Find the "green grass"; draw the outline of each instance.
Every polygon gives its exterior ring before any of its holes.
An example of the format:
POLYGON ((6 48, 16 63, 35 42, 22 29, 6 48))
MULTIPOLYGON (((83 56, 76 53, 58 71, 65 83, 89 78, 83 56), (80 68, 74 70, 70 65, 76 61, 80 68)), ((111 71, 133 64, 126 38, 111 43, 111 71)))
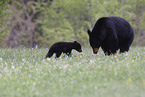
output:
POLYGON ((72 52, 72 58, 64 57, 55 60, 54 56, 49 60, 44 60, 43 57, 47 54, 48 49, 25 49, 27 48, 19 49, 0 49, 0 97, 145 97, 145 47, 135 47, 130 49, 128 53, 112 55, 110 56, 104 56, 103 51, 102 53, 101 49, 97 55, 92 54, 91 48, 82 49, 84 50, 81 54, 75 51, 72 52))

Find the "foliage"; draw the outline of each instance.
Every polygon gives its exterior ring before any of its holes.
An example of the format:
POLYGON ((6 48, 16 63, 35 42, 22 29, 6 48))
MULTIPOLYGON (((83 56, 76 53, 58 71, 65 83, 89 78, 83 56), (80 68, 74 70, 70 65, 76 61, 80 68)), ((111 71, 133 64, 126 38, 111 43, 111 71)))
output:
POLYGON ((11 20, 12 25, 11 27, 11 31, 10 33, 5 40, 4 45, 9 45, 11 47, 16 47, 25 45, 25 46, 29 47, 33 47, 33 43, 35 42, 35 31, 37 23, 37 22, 34 21, 37 19, 37 14, 36 9, 32 2, 29 1, 29 2, 25 0, 13 0, 13 2, 11 2, 11 6, 8 8, 10 8, 12 13, 13 13, 12 16, 13 18, 11 20))
POLYGON ((73 51, 71 58, 67 57, 63 57, 58 59, 52 58, 47 60, 43 60, 43 58, 49 49, 28 49, 24 48, 14 49, 0 49, 0 97, 23 97, 21 96, 29 97, 60 97, 117 97, 115 96, 124 97, 139 97, 145 95, 145 58, 145 48, 137 47, 131 49, 128 53, 112 55, 113 56, 104 56, 103 51, 99 51, 98 55, 94 55, 89 48, 84 48, 82 54, 75 51, 73 51))
POLYGON ((10 1, 8 0, 0 0, 0 47, 1 45, 3 40, 7 34, 8 33, 8 29, 6 23, 7 25, 7 21, 9 17, 8 18, 9 13, 7 9, 6 11, 7 7, 6 4, 10 1))
MULTIPOLYGON (((92 28, 95 23, 100 17, 113 16, 118 16, 123 18, 127 20, 132 26, 135 32, 135 39, 133 43, 133 45, 144 45, 143 40, 145 36, 145 28, 144 30, 145 22, 145 4, 144 0, 90 0, 11 0, 14 2, 12 2, 8 5, 8 9, 12 9, 11 20, 14 25, 12 27, 11 25, 11 30, 4 43, 7 47, 12 47, 19 46, 23 45, 29 47, 33 47, 33 42, 36 42, 38 46, 45 47, 47 47, 58 41, 72 41, 76 40, 80 42, 84 46, 88 45, 88 39, 87 30, 92 28), (29 17, 33 12, 35 13, 34 18, 28 22, 30 23, 26 23, 22 22, 22 20, 26 22, 29 20, 26 15, 27 13, 29 17), (15 29, 19 33, 13 33, 15 29), (22 28, 30 28, 28 29, 20 29, 22 28), (30 26, 32 23, 33 27, 30 26), (17 19, 12 19, 15 17, 17 19)), ((4 11, 7 9, 1 9, 4 11)), ((0 5, 4 5, 2 4, 0 3, 0 5)), ((1 39, 0 41, 3 42, 1 39)))
POLYGON ((88 7, 85 6, 88 6, 87 0, 75 0, 71 1, 65 0, 57 0, 57 2, 53 1, 51 5, 46 5, 44 8, 48 10, 43 10, 43 13, 44 17, 42 17, 42 21, 41 22, 44 35, 42 37, 48 41, 47 45, 48 44, 52 44, 53 42, 60 41, 68 41, 79 40, 81 35, 81 42, 84 43, 86 42, 86 36, 87 38, 86 32, 83 31, 86 30, 84 27, 88 28, 88 26, 89 22, 87 18, 91 15, 85 12, 88 12, 88 7), (47 33, 47 35, 44 34, 47 33), (81 2, 83 1, 84 3, 81 2), (82 10, 83 9, 85 10, 82 10))
POLYGON ((139 14, 138 16, 138 13, 144 13, 144 2, 141 1, 143 0, 138 1, 122 0, 112 0, 108 1, 104 0, 75 0, 71 1, 65 0, 56 0, 58 1, 53 1, 51 5, 46 5, 44 8, 48 10, 43 10, 43 15, 42 19, 40 19, 42 26, 43 33, 48 33, 46 37, 45 34, 44 34, 43 39, 47 39, 46 40, 45 44, 48 44, 49 45, 57 41, 62 41, 77 40, 83 44, 81 45, 88 45, 87 42, 88 37, 87 32, 86 34, 87 29, 91 29, 95 23, 98 18, 106 16, 118 16, 123 18, 127 20, 133 27, 135 31, 135 40, 134 45, 138 45, 136 44, 141 43, 138 39, 144 37, 141 35, 139 35, 145 31, 143 26, 145 25, 141 18, 144 17, 143 14, 139 14), (58 31, 63 35, 57 34, 58 29, 62 31, 58 31), (65 39, 64 37, 63 39, 64 35, 63 33, 72 33, 70 34, 65 34, 65 39), (64 28, 66 28, 71 29, 66 31, 64 28), (66 26, 70 26, 71 27, 66 27, 66 26), (66 38, 69 37, 69 39, 66 38), (137 9, 136 7, 137 5, 137 9), (53 37, 53 41, 52 39, 53 37))

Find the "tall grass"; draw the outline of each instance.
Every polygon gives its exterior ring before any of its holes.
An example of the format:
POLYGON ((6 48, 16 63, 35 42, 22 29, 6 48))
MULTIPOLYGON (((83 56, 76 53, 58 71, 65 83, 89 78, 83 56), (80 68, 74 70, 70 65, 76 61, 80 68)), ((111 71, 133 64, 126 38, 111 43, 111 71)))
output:
POLYGON ((61 56, 61 58, 55 59, 54 56, 50 59, 43 59, 49 49, 29 49, 25 48, 17 49, 0 49, 0 97, 37 97, 35 96, 42 97, 145 97, 145 47, 135 47, 130 49, 128 53, 112 55, 110 56, 104 56, 103 52, 100 49, 99 54, 95 55, 91 52, 91 48, 85 48, 81 54, 75 51, 72 52, 72 57, 65 57, 61 56))

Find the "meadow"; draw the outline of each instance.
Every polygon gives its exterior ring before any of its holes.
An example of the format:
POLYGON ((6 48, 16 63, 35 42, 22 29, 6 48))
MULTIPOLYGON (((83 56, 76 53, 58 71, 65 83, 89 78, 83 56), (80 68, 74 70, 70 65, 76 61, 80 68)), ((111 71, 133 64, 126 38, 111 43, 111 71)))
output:
POLYGON ((61 56, 61 58, 55 59, 54 56, 50 59, 43 59, 49 49, 43 48, 39 48, 30 49, 26 48, 12 49, 0 49, 0 97, 145 97, 145 47, 132 47, 129 52, 123 54, 119 54, 108 56, 104 56, 103 52, 100 49, 98 54, 94 55, 91 50, 91 48, 83 48, 83 52, 79 53, 75 51, 72 52, 72 57, 65 57, 61 56))

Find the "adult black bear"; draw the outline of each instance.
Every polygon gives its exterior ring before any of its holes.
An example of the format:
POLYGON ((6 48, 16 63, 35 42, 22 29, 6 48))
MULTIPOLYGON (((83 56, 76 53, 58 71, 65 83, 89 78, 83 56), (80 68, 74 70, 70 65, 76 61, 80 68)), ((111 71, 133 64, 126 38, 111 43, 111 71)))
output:
POLYGON ((106 55, 115 54, 118 49, 120 49, 120 53, 127 52, 133 41, 134 37, 134 33, 133 29, 129 23, 125 20, 119 17, 111 16, 109 17, 103 17, 97 20, 96 24, 95 24, 93 29, 91 30, 93 31, 88 30, 89 37, 89 41, 91 46, 93 50, 93 53, 97 54, 97 53, 99 49, 100 46, 103 50, 105 54, 106 55))
POLYGON ((45 58, 49 57, 50 58, 55 52, 56 54, 56 58, 60 57, 61 53, 65 53, 66 55, 70 56, 71 54, 72 49, 74 49, 79 52, 82 52, 81 45, 76 41, 72 42, 58 42, 53 44, 50 48, 45 58))

